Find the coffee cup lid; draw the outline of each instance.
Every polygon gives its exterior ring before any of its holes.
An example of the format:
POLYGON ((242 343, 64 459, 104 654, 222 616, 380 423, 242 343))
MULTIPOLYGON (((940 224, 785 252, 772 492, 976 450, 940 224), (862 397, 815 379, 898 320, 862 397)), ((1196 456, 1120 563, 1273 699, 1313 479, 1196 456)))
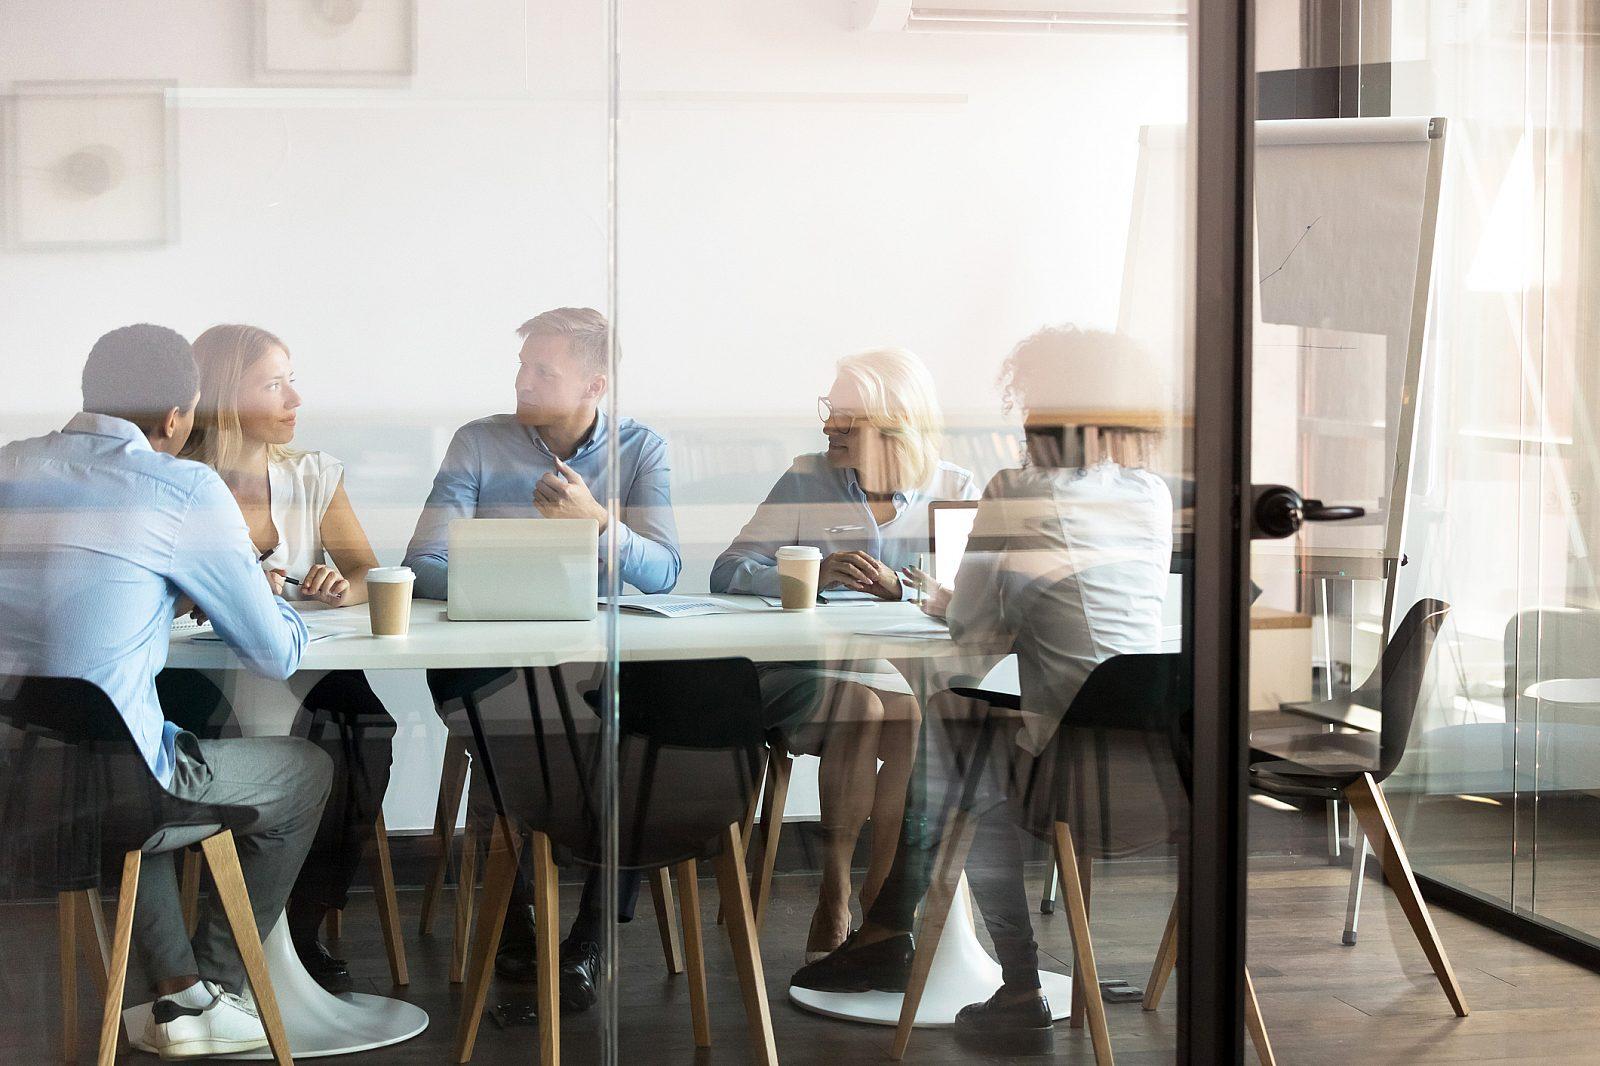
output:
POLYGON ((791 545, 778 548, 777 553, 777 558, 781 559, 802 560, 821 559, 822 553, 817 547, 805 545, 791 545))
POLYGON ((374 568, 368 571, 366 575, 367 584, 378 583, 402 583, 414 581, 414 572, 407 566, 392 566, 374 568))

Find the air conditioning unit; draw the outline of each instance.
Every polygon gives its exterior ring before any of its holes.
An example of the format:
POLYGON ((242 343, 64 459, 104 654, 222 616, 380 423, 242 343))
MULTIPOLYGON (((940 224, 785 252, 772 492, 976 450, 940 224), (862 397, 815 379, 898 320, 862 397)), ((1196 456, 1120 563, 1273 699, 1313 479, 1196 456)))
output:
POLYGON ((896 32, 1057 32, 1081 30, 1170 32, 1181 30, 1187 25, 1188 0, 931 0, 857 0, 857 26, 867 30, 896 32))

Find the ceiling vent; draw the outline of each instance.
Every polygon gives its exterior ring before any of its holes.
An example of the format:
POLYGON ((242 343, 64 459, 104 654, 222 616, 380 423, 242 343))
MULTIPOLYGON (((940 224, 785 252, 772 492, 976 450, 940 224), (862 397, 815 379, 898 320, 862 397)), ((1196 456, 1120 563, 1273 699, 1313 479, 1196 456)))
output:
POLYGON ((920 3, 915 0, 858 0, 858 26, 869 30, 892 32, 961 32, 1044 33, 1095 30, 1115 32, 1142 31, 1175 32, 1187 26, 1187 0, 946 0, 942 3, 920 3))

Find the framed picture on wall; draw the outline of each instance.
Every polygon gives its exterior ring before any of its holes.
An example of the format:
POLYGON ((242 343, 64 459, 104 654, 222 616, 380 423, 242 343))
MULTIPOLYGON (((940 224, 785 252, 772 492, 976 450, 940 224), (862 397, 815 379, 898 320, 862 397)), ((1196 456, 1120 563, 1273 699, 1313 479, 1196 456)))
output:
POLYGON ((416 69, 416 0, 256 0, 254 53, 256 80, 279 85, 372 85, 408 83, 416 69))
POLYGON ((5 243, 12 250, 152 247, 172 242, 177 235, 176 132, 167 92, 172 83, 128 82, 22 82, 5 99, 4 159, 5 243))

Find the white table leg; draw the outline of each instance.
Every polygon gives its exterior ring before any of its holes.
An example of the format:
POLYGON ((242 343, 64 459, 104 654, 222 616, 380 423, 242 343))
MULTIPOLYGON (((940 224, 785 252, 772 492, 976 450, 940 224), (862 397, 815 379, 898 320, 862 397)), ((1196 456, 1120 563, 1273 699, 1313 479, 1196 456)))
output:
MULTIPOLYGON (((981 947, 973 922, 970 892, 964 874, 954 896, 950 916, 943 930, 915 1024, 920 1028, 951 1027, 960 1008, 988 999, 1002 984, 1000 965, 981 947)), ((877 992, 855 993, 827 993, 790 986, 789 997, 797 1006, 825 1016, 887 1026, 898 1025, 903 995, 897 993, 877 992)), ((1042 989, 1050 1000, 1053 1016, 1057 1021, 1069 1016, 1071 1007, 1071 978, 1067 975, 1040 971, 1042 989)))
MULTIPOLYGON (((294 1058, 312 1058, 364 1051, 400 1043, 421 1033, 430 1022, 427 1013, 412 1004, 380 996, 358 993, 336 997, 323 990, 305 970, 292 946, 285 921, 281 918, 263 943, 275 992, 294 1058)), ((152 1004, 144 1003, 124 1010, 124 1024, 134 1047, 150 1052, 143 1039, 152 1004)), ((259 1051, 224 1057, 251 1060, 271 1060, 271 1050, 262 1047, 259 1051)))

